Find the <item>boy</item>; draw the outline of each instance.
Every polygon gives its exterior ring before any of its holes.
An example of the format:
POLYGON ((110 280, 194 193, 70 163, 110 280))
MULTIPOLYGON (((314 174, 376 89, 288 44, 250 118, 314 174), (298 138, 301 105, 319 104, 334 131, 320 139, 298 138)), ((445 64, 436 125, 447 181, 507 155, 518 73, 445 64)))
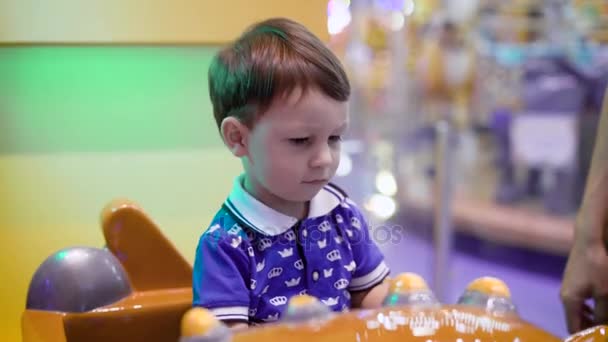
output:
POLYGON ((383 281, 389 271, 377 246, 371 241, 365 219, 355 204, 337 187, 329 183, 339 164, 341 138, 347 128, 350 85, 341 64, 328 48, 302 25, 287 19, 270 19, 253 26, 234 42, 216 55, 209 69, 209 89, 215 118, 224 142, 233 155, 241 159, 245 173, 235 180, 232 191, 198 244, 193 275, 193 305, 205 307, 231 326, 263 323, 279 319, 290 297, 305 293, 317 298, 334 311, 365 307, 379 307, 389 290, 383 281))

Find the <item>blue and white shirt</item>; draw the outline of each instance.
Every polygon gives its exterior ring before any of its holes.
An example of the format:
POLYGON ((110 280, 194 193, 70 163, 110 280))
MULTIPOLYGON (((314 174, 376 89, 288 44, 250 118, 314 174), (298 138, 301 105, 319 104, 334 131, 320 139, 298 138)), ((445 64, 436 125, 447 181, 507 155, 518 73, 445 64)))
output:
POLYGON ((336 186, 328 184, 311 200, 308 217, 302 221, 278 212, 255 199, 242 188, 242 176, 236 179, 231 193, 209 227, 200 238, 195 257, 193 280, 193 305, 210 309, 220 320, 241 320, 253 324, 278 320, 283 312, 290 297, 300 294, 308 294, 319 299, 334 311, 346 311, 351 307, 350 292, 369 289, 383 281, 389 270, 379 249, 371 239, 367 223, 357 206, 336 186))

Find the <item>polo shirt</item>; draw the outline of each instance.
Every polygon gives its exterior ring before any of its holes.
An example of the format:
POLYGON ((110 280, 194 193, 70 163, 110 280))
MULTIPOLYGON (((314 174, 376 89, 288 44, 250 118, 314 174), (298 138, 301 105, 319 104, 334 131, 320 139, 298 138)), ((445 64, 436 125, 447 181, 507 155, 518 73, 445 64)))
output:
POLYGON ((308 217, 302 220, 280 213, 257 200, 242 188, 243 175, 235 179, 232 191, 198 242, 195 259, 193 277, 193 305, 208 308, 218 319, 244 321, 253 324, 276 321, 280 318, 290 297, 301 294, 306 294, 316 297, 333 311, 347 311, 351 305, 351 292, 367 290, 383 281, 390 272, 379 249, 371 239, 368 225, 357 205, 347 197, 343 191, 333 184, 325 185, 310 202, 308 217))

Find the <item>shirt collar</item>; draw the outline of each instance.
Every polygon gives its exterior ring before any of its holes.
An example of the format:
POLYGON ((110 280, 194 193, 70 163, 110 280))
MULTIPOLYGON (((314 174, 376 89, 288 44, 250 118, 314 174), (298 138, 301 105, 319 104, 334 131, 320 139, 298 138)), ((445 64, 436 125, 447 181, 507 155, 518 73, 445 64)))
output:
MULTIPOLYGON (((226 207, 240 220, 255 230, 269 236, 275 236, 283 233, 291 228, 298 222, 297 218, 281 213, 269 207, 258 200, 244 190, 243 185, 244 174, 234 179, 232 191, 225 203, 226 207)), ((328 184, 317 193, 310 202, 308 219, 326 215, 346 199, 344 194, 334 186, 328 184)))

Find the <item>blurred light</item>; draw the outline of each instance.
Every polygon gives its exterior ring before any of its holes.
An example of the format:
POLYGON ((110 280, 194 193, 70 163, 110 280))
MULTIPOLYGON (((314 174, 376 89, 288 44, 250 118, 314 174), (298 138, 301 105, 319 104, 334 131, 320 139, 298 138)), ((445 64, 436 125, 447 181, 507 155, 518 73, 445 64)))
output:
POLYGON ((446 1, 445 3, 444 10, 448 18, 452 21, 458 23, 466 23, 472 21, 478 11, 479 4, 480 0, 460 0, 458 1, 446 1))
POLYGON ((404 6, 403 8, 403 12, 405 16, 409 16, 413 14, 415 9, 415 5, 414 0, 405 0, 404 6))
POLYGON ((350 5, 350 0, 330 0, 328 3, 328 31, 332 36, 341 32, 350 24, 351 20, 351 15, 349 7, 350 5))
POLYGON ((378 191, 382 194, 388 196, 394 196, 397 192, 397 185, 396 180, 394 176, 390 171, 382 170, 376 175, 375 184, 378 191))
POLYGON ((336 175, 342 177, 348 175, 352 170, 352 160, 350 156, 346 153, 342 153, 340 158, 340 162, 336 171, 336 175))
POLYGON ((352 139, 354 140, 344 140, 341 145, 343 145, 341 147, 342 151, 352 154, 361 153, 364 151, 364 145, 362 141, 360 140, 356 140, 352 139))
POLYGON ((391 26, 392 30, 397 31, 403 28, 405 22, 405 18, 402 12, 398 11, 394 11, 391 15, 391 26))
POLYGON ((396 11, 400 10, 403 6, 403 1, 405 0, 374 0, 373 2, 376 7, 384 11, 396 11))
POLYGON ((394 199, 390 197, 383 195, 377 194, 373 194, 369 199, 365 205, 366 209, 372 213, 376 216, 381 219, 387 219, 391 217, 396 211, 396 203, 394 199))

